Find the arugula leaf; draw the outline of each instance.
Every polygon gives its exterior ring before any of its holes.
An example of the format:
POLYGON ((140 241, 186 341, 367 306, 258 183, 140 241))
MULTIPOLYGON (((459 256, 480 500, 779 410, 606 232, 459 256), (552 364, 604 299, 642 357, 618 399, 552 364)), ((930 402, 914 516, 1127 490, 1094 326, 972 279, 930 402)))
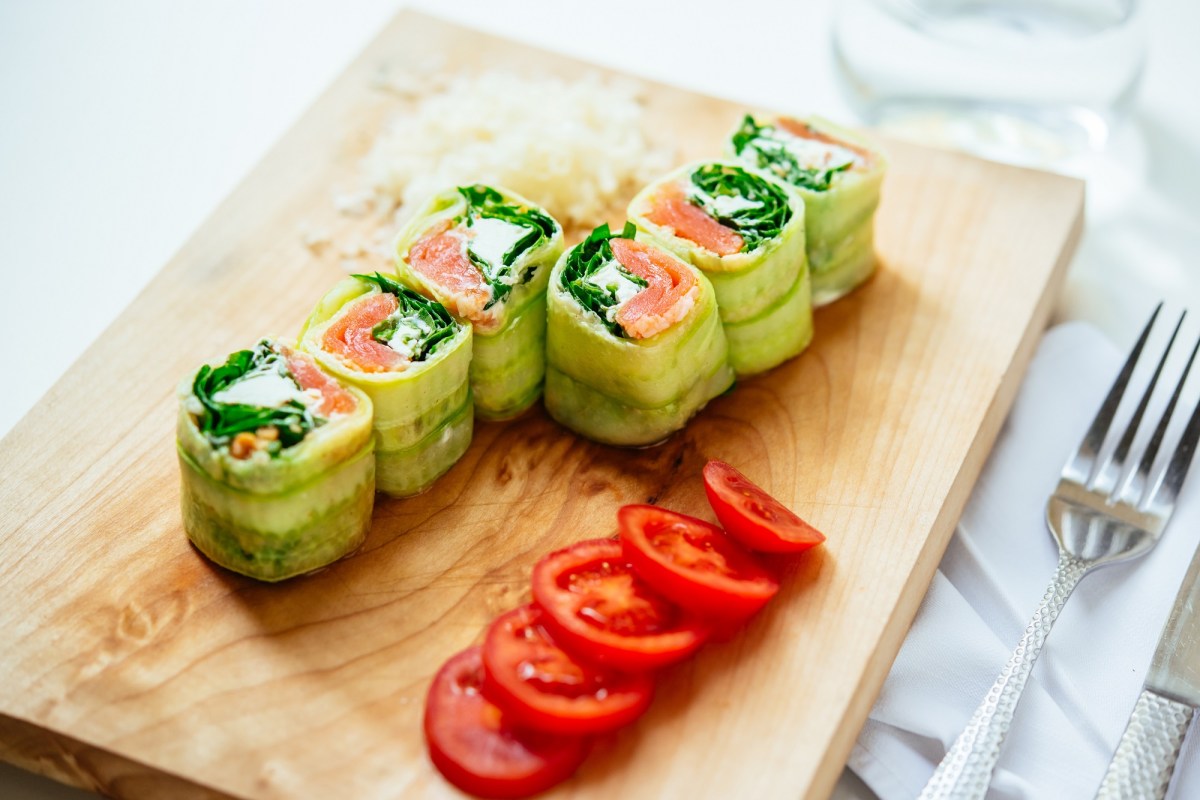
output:
POLYGON ((355 274, 351 277, 377 285, 382 291, 395 295, 398 302, 397 311, 372 328, 373 339, 386 345, 395 336, 402 320, 407 319, 415 321, 418 327, 427 332, 421 338, 418 346, 413 350, 412 361, 424 360, 435 351, 438 345, 456 334, 460 326, 440 303, 427 298, 378 272, 373 275, 355 274))
POLYGON ((835 174, 851 167, 853 161, 830 168, 803 167, 796 157, 787 147, 786 140, 778 137, 776 127, 769 125, 759 126, 750 115, 746 115, 731 140, 736 155, 743 156, 745 149, 750 148, 756 167, 767 171, 794 185, 815 191, 824 191, 829 189, 835 174))
POLYGON ((560 280, 562 287, 584 308, 594 313, 614 336, 628 338, 620 323, 608 318, 607 311, 619 302, 615 290, 601 287, 584 280, 610 263, 616 263, 619 272, 641 288, 649 285, 646 280, 628 271, 616 259, 609 241, 614 238, 634 239, 636 231, 634 224, 627 221, 621 233, 617 234, 612 233, 607 223, 595 228, 584 241, 569 253, 560 280))
POLYGON ((706 163, 691 173, 691 181, 698 191, 692 194, 690 201, 721 223, 736 230, 743 239, 742 252, 752 252, 762 243, 778 236, 793 214, 785 191, 767 180, 736 166, 706 163), (714 201, 720 197, 731 197, 750 202, 746 206, 725 210, 714 201))
POLYGON ((774 131, 773 126, 759 126, 750 114, 746 113, 738 130, 733 135, 731 141, 736 155, 741 155, 746 146, 758 138, 762 137, 764 131, 774 131))
POLYGON ((276 371, 299 387, 287 366, 286 359, 274 350, 271 341, 264 339, 251 350, 241 350, 230 355, 224 364, 214 369, 207 365, 202 366, 194 378, 192 390, 204 409, 197 419, 198 427, 214 447, 226 446, 240 432, 252 432, 265 427, 276 427, 279 439, 267 445, 267 450, 273 458, 284 449, 299 443, 313 429, 325 423, 325 419, 312 413, 306 405, 296 400, 290 400, 280 407, 272 408, 236 403, 228 404, 214 400, 214 395, 253 372, 276 371))
MULTIPOLYGON (((524 228, 528 231, 512 245, 502 256, 500 264, 493 264, 480 257, 468 244, 467 253, 469 258, 493 288, 493 295, 485 309, 503 301, 513 288, 513 283, 501 279, 511 276, 511 267, 523 254, 539 246, 557 233, 558 225, 552 218, 537 209, 506 202, 498 190, 481 184, 456 188, 467 202, 466 220, 468 227, 472 227, 477 219, 491 218, 524 228)), ((517 279, 516 283, 526 283, 532 276, 533 271, 530 266, 517 279)))

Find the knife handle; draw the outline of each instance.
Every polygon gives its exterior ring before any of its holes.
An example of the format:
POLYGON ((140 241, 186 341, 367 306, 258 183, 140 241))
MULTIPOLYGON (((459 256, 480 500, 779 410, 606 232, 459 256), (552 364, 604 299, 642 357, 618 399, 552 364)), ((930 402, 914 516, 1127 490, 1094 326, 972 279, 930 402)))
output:
POLYGON ((1149 689, 1143 689, 1097 793, 1096 800, 1139 800, 1165 797, 1182 744, 1194 714, 1193 707, 1160 695, 1149 689))

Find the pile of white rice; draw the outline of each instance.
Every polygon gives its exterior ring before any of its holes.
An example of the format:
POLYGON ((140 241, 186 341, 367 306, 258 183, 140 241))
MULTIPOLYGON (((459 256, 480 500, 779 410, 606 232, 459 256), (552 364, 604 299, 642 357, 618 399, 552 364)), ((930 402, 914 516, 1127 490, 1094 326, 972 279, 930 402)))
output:
POLYGON ((378 198, 399 206, 401 220, 430 195, 451 186, 479 182, 504 186, 545 207, 566 226, 595 226, 615 202, 623 201, 671 166, 671 152, 652 146, 644 130, 643 108, 634 82, 605 80, 593 74, 570 83, 555 77, 526 77, 495 71, 453 77, 441 90, 418 98, 413 108, 402 114, 381 134, 367 160, 367 172, 378 198))

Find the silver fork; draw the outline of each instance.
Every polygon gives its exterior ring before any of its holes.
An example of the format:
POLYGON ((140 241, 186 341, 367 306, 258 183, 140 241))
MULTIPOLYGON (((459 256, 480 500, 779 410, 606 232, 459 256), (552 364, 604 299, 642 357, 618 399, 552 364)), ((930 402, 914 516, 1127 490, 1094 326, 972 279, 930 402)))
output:
POLYGON ((1083 576, 1100 566, 1134 558, 1155 546, 1168 522, 1200 436, 1200 403, 1198 403, 1167 465, 1154 471, 1154 466, 1183 387, 1200 345, 1195 345, 1156 428, 1141 454, 1131 453, 1136 434, 1183 321, 1181 314, 1145 391, 1110 457, 1102 460, 1100 455, 1124 394, 1162 308, 1160 302, 1140 336, 1076 452, 1068 460, 1046 510, 1047 524, 1060 549, 1056 572, 1010 660, 921 793, 920 800, 984 798, 1018 702, 1034 664, 1053 625, 1071 593, 1083 576))

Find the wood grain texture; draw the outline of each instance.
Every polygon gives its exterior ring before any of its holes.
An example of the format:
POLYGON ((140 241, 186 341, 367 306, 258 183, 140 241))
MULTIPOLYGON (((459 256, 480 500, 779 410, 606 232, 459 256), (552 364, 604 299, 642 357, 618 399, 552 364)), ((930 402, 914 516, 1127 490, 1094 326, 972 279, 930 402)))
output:
MULTIPOLYGON (((828 794, 901 642, 1012 399, 1047 317, 1081 226, 1082 185, 1076 181, 895 143, 876 230, 882 270, 867 286, 816 315, 816 343, 803 356, 715 401, 681 433, 657 448, 628 452, 587 443, 556 426, 540 410, 505 424, 480 424, 467 456, 426 495, 403 501, 379 499, 370 536, 360 553, 312 576, 271 587, 222 571, 191 550, 181 528, 173 438, 174 384, 199 363, 246 345, 262 333, 292 333, 340 271, 336 252, 310 253, 301 246, 297 228, 318 218, 342 235, 366 233, 369 222, 331 215, 330 188, 347 179, 387 111, 389 99, 369 87, 380 66, 403 69, 439 52, 451 63, 582 74, 588 66, 406 12, 397 17, 0 446, 0 677, 0 757, 67 781, 129 798, 197 796, 386 798, 455 796, 427 762, 420 730, 424 691, 442 660, 476 640, 491 617, 527 599, 529 566, 551 548, 614 532, 614 511, 624 502, 656 502, 709 519, 699 473, 709 457, 731 461, 830 535, 826 548, 788 562, 781 596, 746 629, 664 674, 658 698, 646 719, 600 743, 578 775, 552 794, 565 797, 821 797, 828 794)), ((679 162, 715 152, 742 107, 651 84, 646 99, 659 136, 677 143, 679 162)))

